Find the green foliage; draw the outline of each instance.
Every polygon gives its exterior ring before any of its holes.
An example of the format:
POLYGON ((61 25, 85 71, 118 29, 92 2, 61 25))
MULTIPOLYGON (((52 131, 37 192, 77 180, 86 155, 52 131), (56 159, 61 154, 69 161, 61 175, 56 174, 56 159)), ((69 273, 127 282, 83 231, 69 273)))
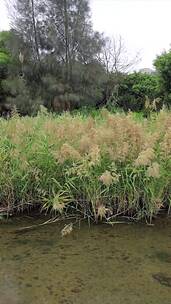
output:
POLYGON ((39 99, 32 99, 27 85, 24 79, 19 77, 17 79, 17 76, 14 80, 9 78, 3 81, 2 82, 2 86, 6 96, 7 96, 6 100, 11 106, 12 107, 16 107, 17 111, 22 115, 35 115, 37 112, 39 108, 41 103, 39 99))
MULTIPOLYGON (((12 37, 13 37, 13 33, 8 31, 4 31, 0 32, 0 114, 2 114, 2 107, 5 111, 6 105, 4 107, 4 105, 6 102, 6 92, 4 91, 2 81, 7 78, 9 73, 9 69, 10 65, 13 65, 13 59, 12 52, 9 46, 9 43, 12 37)), ((10 108, 8 107, 7 107, 8 109, 10 108)))
POLYGON ((169 107, 171 103, 171 51, 167 52, 165 52, 157 57, 154 62, 154 64, 156 68, 158 74, 160 87, 161 96, 163 97, 165 104, 167 104, 169 107))
POLYGON ((134 73, 127 75, 125 75, 122 79, 118 89, 118 94, 117 105, 125 110, 138 111, 143 111, 145 108, 145 102, 148 97, 151 102, 152 103, 158 96, 159 98, 159 88, 158 79, 157 75, 141 73, 134 72, 134 73))
POLYGON ((1 31, 0 34, 0 47, 5 47, 7 42, 8 42, 11 36, 11 32, 9 31, 1 31))
MULTIPOLYGON (((90 104, 94 105, 103 98, 103 87, 105 76, 105 72, 103 66, 97 59, 98 54, 99 54, 104 43, 103 35, 93 31, 90 15, 90 8, 88 0, 79 1, 67 0, 61 0, 57 2, 53 0, 49 0, 43 4, 36 1, 16 0, 16 5, 11 3, 11 13, 13 29, 8 40, 8 46, 13 57, 15 64, 11 65, 9 69, 10 79, 14 78, 14 84, 20 73, 23 77, 30 95, 30 99, 41 99, 49 109, 56 109, 58 111, 59 107, 53 107, 53 103, 55 99, 63 103, 67 102, 71 103, 71 108, 90 104), (23 63, 18 60, 20 51, 23 57, 23 63), (11 35, 16 36, 17 46, 11 35)), ((28 101, 27 95, 26 93, 26 101, 28 101)), ((62 104, 61 109, 65 108, 62 104)))
POLYGON ((73 109, 79 107, 90 105, 91 106, 95 106, 97 102, 103 98, 104 85, 106 78, 105 72, 103 67, 97 62, 85 65, 81 64, 77 62, 73 65, 72 70, 72 79, 70 83, 66 83, 64 79, 58 75, 53 75, 53 73, 46 74, 41 80, 41 86, 40 91, 46 106, 53 109, 52 104, 55 98, 62 102, 68 101, 70 104, 70 108, 73 109))
POLYGON ((11 56, 10 52, 8 48, 8 41, 10 40, 11 34, 9 31, 3 31, 1 32, 0 33, 0 65, 7 65, 9 64, 11 60, 11 56))
POLYGON ((10 56, 9 55, 5 53, 0 50, 0 65, 7 65, 10 61, 10 56))
POLYGON ((160 109, 163 101, 169 105, 171 98, 170 77, 171 57, 170 53, 163 54, 156 59, 155 64, 159 74, 132 73, 126 74, 127 69, 137 63, 137 57, 131 60, 127 59, 125 46, 121 37, 113 42, 102 34, 93 30, 90 13, 90 4, 88 0, 79 1, 75 0, 55 0, 39 1, 17 0, 10 3, 12 30, 0 32, 0 102, 9 102, 11 106, 15 105, 21 114, 35 114, 40 104, 44 104, 50 111, 61 112, 80 107, 99 107, 105 105, 114 112, 118 109, 125 111, 143 111, 147 117, 151 111, 160 109))

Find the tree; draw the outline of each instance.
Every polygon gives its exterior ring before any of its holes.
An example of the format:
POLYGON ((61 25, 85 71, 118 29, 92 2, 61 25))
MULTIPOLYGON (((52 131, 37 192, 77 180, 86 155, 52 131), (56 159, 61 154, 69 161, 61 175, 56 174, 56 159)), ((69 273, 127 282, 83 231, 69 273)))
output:
POLYGON ((1 31, 3 32, 0 32, 0 113, 1 111, 2 103, 5 103, 5 93, 3 89, 2 82, 3 80, 7 78, 8 72, 8 66, 11 60, 11 55, 7 47, 7 43, 9 39, 10 35, 10 32, 5 31, 1 31))
POLYGON ((2 31, 1 33, 0 31, 0 65, 6 65, 10 62, 11 56, 10 51, 8 49, 8 42, 10 38, 10 32, 6 31, 2 31))
POLYGON ((40 6, 40 1, 36 0, 7 0, 8 6, 9 15, 11 19, 11 27, 21 38, 30 50, 32 58, 36 61, 40 61, 40 33, 42 28, 44 24, 42 16, 42 12, 41 9, 43 4, 42 0, 40 6), (42 26, 40 29, 40 22, 39 22, 42 18, 42 26), (39 28, 38 26, 39 23, 39 28))
MULTIPOLYGON (((95 104, 103 95, 103 86, 106 73, 103 66, 99 60, 99 55, 105 42, 103 35, 93 31, 90 15, 90 8, 88 0, 19 0, 10 1, 11 19, 11 26, 21 41, 17 50, 19 56, 20 52, 23 59, 22 68, 24 79, 24 83, 31 95, 31 99, 39 97, 45 100, 45 104, 52 104, 54 100, 61 100, 74 102, 75 97, 75 103, 86 104, 88 100, 95 104), (62 86, 63 88, 62 92, 58 89, 62 86)), ((11 82, 15 72, 12 72, 9 79, 11 87, 11 82)), ((23 85, 18 84, 18 93, 23 85)), ((21 67, 20 61, 17 67, 21 67)))
POLYGON ((102 53, 100 55, 101 62, 102 62, 106 69, 107 73, 116 73, 114 74, 126 73, 133 69, 135 66, 140 60, 140 55, 138 52, 134 57, 130 58, 129 57, 128 52, 126 48, 125 43, 122 37, 120 35, 117 39, 117 37, 110 38, 106 38, 105 44, 102 49, 102 53))
POLYGON ((134 56, 132 58, 130 57, 126 48, 125 43, 122 37, 120 36, 118 37, 113 37, 112 39, 108 37, 106 38, 105 43, 102 48, 99 59, 106 71, 106 81, 103 104, 108 104, 116 106, 118 100, 119 88, 121 84, 126 73, 127 73, 132 70, 135 65, 140 61, 139 53, 138 53, 134 56))
POLYGON ((37 56, 37 60, 40 61, 39 47, 38 40, 38 36, 36 24, 35 13, 35 9, 34 0, 31 0, 31 13, 32 19, 33 29, 34 37, 35 49, 37 56))
POLYGON ((17 32, 13 30, 9 30, 11 31, 6 31, 0 32, 0 52, 4 54, 3 58, 5 54, 6 63, 8 70, 8 74, 16 75, 18 76, 21 72, 21 58, 20 56, 24 57, 28 57, 28 51, 27 46, 17 32))
POLYGON ((33 115, 37 113, 41 104, 41 99, 37 98, 36 97, 32 98, 32 94, 30 93, 30 89, 24 79, 20 77, 10 78, 10 77, 5 80, 2 81, 2 86, 6 96, 6 100, 9 105, 13 108, 15 107, 20 114, 23 115, 33 115))
POLYGON ((154 62, 154 65, 156 68, 159 80, 160 93, 163 99, 164 103, 168 105, 169 107, 171 104, 171 49, 169 52, 165 52, 158 56, 157 57, 154 62))
POLYGON ((97 54, 100 53, 104 40, 102 36, 98 32, 94 32, 92 26, 90 18, 90 12, 89 1, 85 0, 80 1, 76 0, 49 0, 47 2, 49 11, 48 12, 49 17, 47 27, 48 35, 51 42, 51 48, 58 61, 65 64, 66 68, 66 74, 68 74, 68 78, 72 79, 72 68, 75 62, 79 62, 83 64, 88 64, 93 61, 97 59, 97 54))
POLYGON ((11 30, 12 31, 6 31, 0 32, 0 114, 4 116, 9 114, 14 106, 16 106, 20 113, 24 115, 27 114, 31 114, 35 113, 38 109, 40 102, 33 93, 32 95, 28 83, 28 78, 26 81, 24 78, 23 69, 22 71, 24 56, 18 51, 22 50, 24 43, 19 37, 16 32, 11 30))
MULTIPOLYGON (((153 103, 155 99, 159 102, 158 96, 160 98, 158 82, 158 78, 157 75, 152 75, 139 72, 135 72, 128 75, 125 75, 119 87, 118 92, 117 105, 122 108, 126 111, 130 110, 133 111, 143 111, 145 108, 145 103, 148 99, 148 102, 153 103)), ((161 107, 161 101, 157 106, 161 107)))

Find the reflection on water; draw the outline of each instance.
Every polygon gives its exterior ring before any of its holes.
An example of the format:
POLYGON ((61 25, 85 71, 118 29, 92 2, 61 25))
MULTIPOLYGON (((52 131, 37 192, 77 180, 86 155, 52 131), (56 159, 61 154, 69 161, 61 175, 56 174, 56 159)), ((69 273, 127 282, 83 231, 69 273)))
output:
POLYGON ((81 229, 75 228, 73 233, 62 239, 60 232, 63 226, 62 224, 53 224, 44 226, 36 229, 18 233, 16 229, 21 226, 25 226, 35 223, 36 220, 25 220, 18 219, 8 224, 0 224, 0 304, 102 304, 109 304, 113 303, 120 304, 171 304, 171 219, 163 219, 156 222, 154 227, 149 227, 141 224, 137 225, 116 225, 112 227, 101 225, 93 226, 89 229, 87 225, 82 224, 81 229))

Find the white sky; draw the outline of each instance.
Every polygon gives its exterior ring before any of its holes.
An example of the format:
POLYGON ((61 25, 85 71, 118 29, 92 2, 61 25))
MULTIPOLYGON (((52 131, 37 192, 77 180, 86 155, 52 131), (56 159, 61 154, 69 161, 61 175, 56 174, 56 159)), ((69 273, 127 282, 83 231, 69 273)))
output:
POLYGON ((5 4, 5 0, 0 0, 0 31, 3 30, 5 30, 9 28, 9 24, 7 12, 5 4))
MULTIPOLYGON (((110 36, 115 36, 121 35, 125 41, 126 47, 131 54, 135 54, 137 51, 141 51, 142 62, 136 67, 139 68, 152 67, 152 63, 158 53, 159 55, 164 49, 168 50, 170 48, 171 40, 171 0, 91 0, 92 14, 94 29, 101 31, 110 36)), ((9 29, 9 24, 7 14, 5 7, 5 0, 0 0, 0 30, 9 29)))

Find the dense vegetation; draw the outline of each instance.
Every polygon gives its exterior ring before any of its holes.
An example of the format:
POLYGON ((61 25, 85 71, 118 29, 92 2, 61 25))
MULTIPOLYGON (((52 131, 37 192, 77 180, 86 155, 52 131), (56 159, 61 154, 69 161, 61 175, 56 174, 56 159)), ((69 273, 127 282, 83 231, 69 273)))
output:
POLYGON ((10 2, 11 30, 0 32, 0 115, 4 118, 0 118, 0 164, 2 169, 0 175, 0 211, 14 212, 37 206, 42 210, 51 211, 58 214, 82 216, 90 220, 109 220, 121 215, 136 219, 145 218, 150 221, 164 206, 170 210, 170 186, 171 182, 170 171, 171 136, 170 132, 171 114, 162 109, 165 104, 169 109, 171 98, 171 51, 162 54, 153 61, 156 69, 153 73, 131 72, 138 59, 137 55, 129 61, 122 37, 113 40, 93 30, 90 15, 89 0, 48 0, 44 1, 32 0, 17 0, 10 2), (59 113, 68 111, 72 113, 55 116, 54 112, 59 113), (91 110, 105 105, 102 110, 91 110), (71 110, 83 109, 75 114, 71 110), (140 113, 131 115, 131 111, 140 113), (121 114, 111 114, 116 111, 121 114))
POLYGON ((22 115, 35 115, 42 104, 51 111, 60 112, 84 106, 91 106, 98 107, 105 104, 110 108, 114 106, 124 110, 143 111, 147 114, 147 109, 159 110, 164 104, 170 105, 170 71, 171 59, 170 52, 158 56, 155 62, 156 72, 151 74, 141 73, 130 73, 139 59, 137 55, 133 58, 129 58, 122 37, 111 39, 98 32, 93 30, 91 21, 89 1, 85 0, 80 1, 72 0, 51 0, 41 1, 15 0, 9 1, 9 13, 11 17, 11 31, 0 33, 0 115, 8 115, 15 106, 22 115))
POLYGON ((171 164, 170 160, 171 150, 171 114, 163 111, 158 114, 154 114, 150 121, 131 113, 127 114, 112 114, 105 109, 90 115, 76 114, 78 115, 64 114, 60 116, 54 116, 43 109, 36 118, 15 116, 11 120, 0 119, 1 132, 0 137, 0 165, 2 169, 0 173, 0 198, 1 210, 6 210, 11 213, 37 206, 42 210, 46 210, 55 214, 71 215, 86 218, 93 221, 104 220, 111 220, 120 215, 124 215, 137 220, 142 218, 151 221, 161 208, 170 208, 171 188, 171 164))

